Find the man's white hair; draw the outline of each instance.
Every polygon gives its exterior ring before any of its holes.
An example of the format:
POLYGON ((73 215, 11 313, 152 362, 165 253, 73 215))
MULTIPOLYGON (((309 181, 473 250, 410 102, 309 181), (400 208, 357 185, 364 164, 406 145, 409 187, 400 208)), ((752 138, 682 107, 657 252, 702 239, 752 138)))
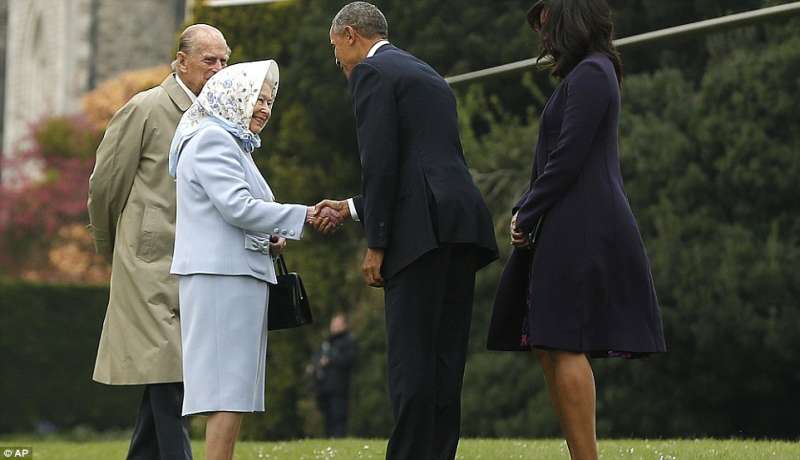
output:
MULTIPOLYGON (((187 27, 180 35, 179 42, 178 51, 188 54, 192 54, 195 50, 197 46, 197 43, 201 37, 215 37, 220 39, 224 42, 226 42, 223 33, 216 28, 207 24, 194 24, 187 27)), ((176 71, 177 67, 177 59, 174 59, 171 64, 172 71, 176 71)), ((226 44, 228 56, 231 52, 231 51, 227 44, 226 44)))

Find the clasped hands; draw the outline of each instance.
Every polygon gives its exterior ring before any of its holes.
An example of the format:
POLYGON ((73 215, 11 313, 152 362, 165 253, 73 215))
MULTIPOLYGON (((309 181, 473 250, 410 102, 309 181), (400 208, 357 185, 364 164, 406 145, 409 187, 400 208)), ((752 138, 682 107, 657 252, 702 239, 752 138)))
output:
POLYGON ((350 218, 350 212, 349 207, 346 201, 324 200, 308 209, 306 222, 314 227, 316 230, 325 235, 333 233, 341 227, 345 219, 350 218))
MULTIPOLYGON (((350 208, 346 200, 328 200, 326 199, 309 208, 306 221, 318 231, 325 235, 333 233, 339 229, 345 220, 351 217, 350 208)), ((381 272, 384 255, 383 249, 368 248, 362 264, 362 274, 366 284, 372 287, 382 287, 384 283, 381 272)))
MULTIPOLYGON (((332 233, 342 226, 342 222, 349 214, 349 209, 346 202, 337 202, 330 200, 326 200, 313 207, 308 207, 305 221, 324 234, 332 233), (338 210, 342 207, 336 203, 343 203, 346 214, 343 214, 338 210)), ((281 256, 287 246, 287 239, 276 235, 270 237, 269 248, 270 254, 275 257, 281 256)))
POLYGON ((530 241, 527 235, 517 227, 517 221, 518 213, 515 213, 512 218, 510 225, 511 243, 513 246, 519 249, 524 249, 530 247, 530 241))

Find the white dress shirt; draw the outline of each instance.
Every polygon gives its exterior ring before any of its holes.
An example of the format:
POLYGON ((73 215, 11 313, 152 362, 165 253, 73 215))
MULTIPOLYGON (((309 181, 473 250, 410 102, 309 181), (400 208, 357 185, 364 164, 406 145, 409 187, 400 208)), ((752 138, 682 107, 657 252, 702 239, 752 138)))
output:
MULTIPOLYGON (((367 58, 373 57, 377 50, 384 45, 390 44, 388 40, 380 40, 373 45, 367 54, 367 58)), ((351 197, 347 202, 351 217, 355 221, 360 221, 360 219, 355 208, 353 199, 351 197)))
POLYGON ((197 95, 194 94, 184 83, 180 78, 177 73, 175 73, 175 77, 178 84, 186 93, 189 97, 192 102, 193 102, 197 99, 197 95))
POLYGON ((373 45, 369 51, 367 55, 367 58, 375 56, 374 55, 378 49, 384 45, 389 44, 389 40, 380 40, 373 45))

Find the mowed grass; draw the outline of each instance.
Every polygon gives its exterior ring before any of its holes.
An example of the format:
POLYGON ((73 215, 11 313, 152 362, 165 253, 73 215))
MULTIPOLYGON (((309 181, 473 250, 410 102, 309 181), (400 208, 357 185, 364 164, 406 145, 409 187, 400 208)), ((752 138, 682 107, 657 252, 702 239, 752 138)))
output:
MULTIPOLYGON (((779 460, 800 459, 800 442, 701 439, 697 440, 604 440, 600 442, 600 458, 605 459, 678 460, 712 459, 757 460, 762 459, 779 460)), ((235 460, 349 460, 370 459, 379 460, 384 458, 386 444, 384 440, 366 439, 326 440, 317 439, 283 442, 241 442, 237 445, 235 460)), ((486 460, 519 459, 541 460, 556 459, 561 460, 570 458, 565 444, 562 440, 488 439, 467 439, 461 441, 457 458, 463 460, 486 460)), ((102 460, 123 459, 127 451, 128 440, 90 442, 86 443, 7 438, 0 440, 0 447, 19 446, 31 446, 36 460, 102 460)), ((205 458, 203 441, 193 441, 194 459, 201 460, 205 458)))

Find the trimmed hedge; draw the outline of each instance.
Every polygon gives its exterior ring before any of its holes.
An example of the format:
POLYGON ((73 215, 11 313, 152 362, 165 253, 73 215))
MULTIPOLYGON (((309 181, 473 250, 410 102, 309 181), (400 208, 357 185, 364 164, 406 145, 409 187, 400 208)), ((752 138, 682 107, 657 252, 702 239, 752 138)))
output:
MULTIPOLYGON (((0 379, 0 412, 0 433, 27 433, 35 431, 40 424, 53 424, 58 431, 68 431, 80 427, 101 431, 131 428, 135 422, 143 386, 108 386, 92 381, 94 363, 108 299, 108 288, 104 286, 51 285, 2 280, 0 284, 0 309, 3 313, 0 334, 0 354, 3 364, 0 379)), ((270 332, 267 377, 267 414, 248 415, 242 429, 242 437, 246 439, 286 439, 302 437, 304 420, 315 409, 309 406, 310 393, 303 383, 303 368, 311 352, 305 341, 304 330, 270 332)), ((201 431, 193 433, 203 436, 201 431)))
POLYGON ((92 381, 94 361, 108 298, 108 288, 103 286, 45 285, 13 281, 0 281, 0 310, 2 314, 2 327, 0 331, 0 351, 3 363, 0 381, 0 394, 3 417, 0 417, 0 433, 34 431, 39 423, 48 422, 60 428, 84 425, 100 430, 132 426, 138 407, 141 389, 135 386, 111 387, 92 381))

